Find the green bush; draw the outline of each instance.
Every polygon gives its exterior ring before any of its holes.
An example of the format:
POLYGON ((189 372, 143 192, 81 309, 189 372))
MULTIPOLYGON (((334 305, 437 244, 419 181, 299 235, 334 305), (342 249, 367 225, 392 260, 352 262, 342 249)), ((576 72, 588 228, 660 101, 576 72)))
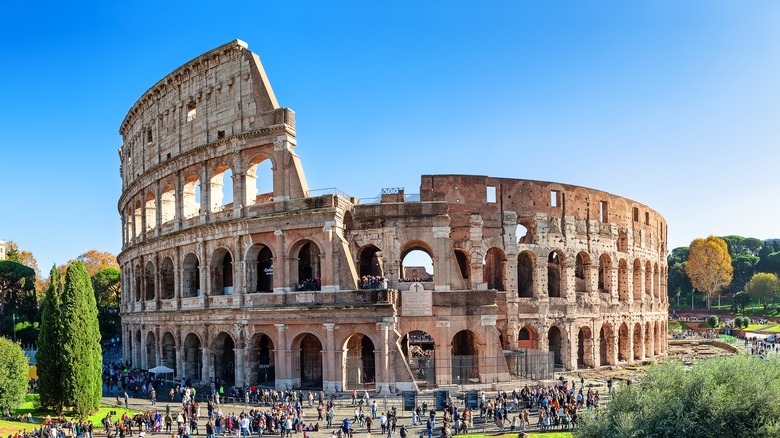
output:
POLYGON ((713 328, 718 326, 719 320, 717 316, 716 315, 712 315, 707 318, 707 322, 709 326, 713 328))
POLYGON ((733 325, 735 329, 738 329, 742 327, 742 317, 740 316, 736 316, 738 317, 734 318, 733 325))

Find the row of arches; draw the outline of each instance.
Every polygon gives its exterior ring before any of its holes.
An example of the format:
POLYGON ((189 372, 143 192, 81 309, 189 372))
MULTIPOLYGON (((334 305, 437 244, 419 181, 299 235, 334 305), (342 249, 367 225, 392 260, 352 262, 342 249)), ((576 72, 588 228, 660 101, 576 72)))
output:
POLYGON ((171 223, 178 219, 190 219, 198 216, 203 212, 214 213, 233 209, 234 200, 241 200, 242 207, 271 201, 274 195, 273 170, 272 159, 264 155, 255 155, 249 159, 245 172, 235 174, 227 156, 216 160, 219 164, 212 166, 208 172, 194 170, 185 174, 181 181, 171 178, 161 180, 158 187, 149 187, 143 190, 140 195, 126 204, 122 214, 124 243, 129 244, 146 232, 150 232, 161 226, 171 223), (208 184, 202 184, 202 179, 206 180, 208 184), (240 184, 236 179, 241 178, 240 184))

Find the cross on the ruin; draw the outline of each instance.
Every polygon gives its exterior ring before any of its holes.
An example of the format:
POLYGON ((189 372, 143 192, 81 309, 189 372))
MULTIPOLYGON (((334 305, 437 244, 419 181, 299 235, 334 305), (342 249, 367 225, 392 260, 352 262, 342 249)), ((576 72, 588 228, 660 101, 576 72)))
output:
POLYGON ((419 283, 415 283, 412 287, 413 287, 415 292, 419 292, 419 290, 421 286, 419 283))

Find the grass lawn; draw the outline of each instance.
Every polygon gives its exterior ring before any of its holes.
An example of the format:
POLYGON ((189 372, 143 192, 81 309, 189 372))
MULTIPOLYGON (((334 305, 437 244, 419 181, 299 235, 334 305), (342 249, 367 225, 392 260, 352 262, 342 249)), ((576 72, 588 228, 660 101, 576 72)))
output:
POLYGON ((717 336, 722 340, 726 342, 732 343, 736 343, 738 341, 736 337, 728 335, 724 335, 722 334, 717 336))
POLYGON ((674 332, 680 332, 683 330, 683 326, 681 322, 679 321, 673 320, 675 321, 669 321, 668 324, 668 330, 674 332))
MULTIPOLYGON (((555 431, 557 432, 533 433, 529 433, 529 436, 533 438, 573 438, 573 434, 570 432, 555 431)), ((510 433, 512 434, 494 435, 456 435, 460 438, 517 438, 518 433, 510 433)))
MULTIPOLYGON (((765 325, 767 324, 751 324, 744 330, 749 331, 759 331, 757 330, 774 327, 776 326, 773 324, 765 325)), ((777 330, 780 331, 780 328, 777 330)))

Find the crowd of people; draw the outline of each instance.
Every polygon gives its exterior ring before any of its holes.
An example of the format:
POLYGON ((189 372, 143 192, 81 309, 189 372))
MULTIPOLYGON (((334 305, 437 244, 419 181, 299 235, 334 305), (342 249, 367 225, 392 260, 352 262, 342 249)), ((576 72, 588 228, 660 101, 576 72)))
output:
POLYGON ((303 280, 296 285, 295 290, 298 291, 317 291, 321 290, 321 282, 319 278, 309 278, 304 280, 303 280))
POLYGON ((382 276, 364 275, 359 281, 359 289, 368 289, 372 290, 379 289, 387 289, 387 279, 382 276))

